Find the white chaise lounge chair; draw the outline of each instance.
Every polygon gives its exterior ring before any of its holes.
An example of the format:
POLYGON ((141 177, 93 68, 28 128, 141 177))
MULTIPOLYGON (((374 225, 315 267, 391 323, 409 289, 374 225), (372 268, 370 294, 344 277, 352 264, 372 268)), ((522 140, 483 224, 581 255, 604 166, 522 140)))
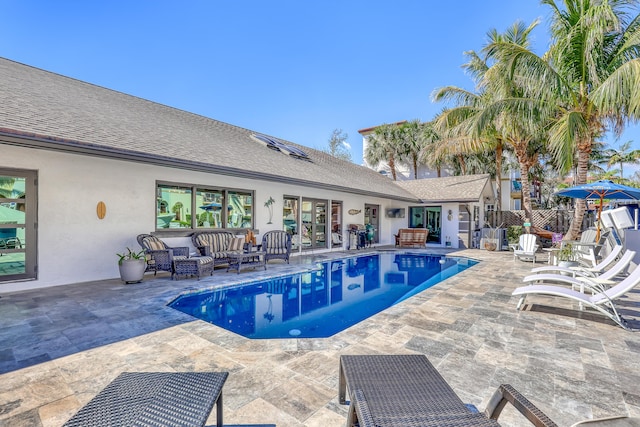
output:
MULTIPOLYGON (((563 297, 571 299, 600 312, 612 320, 621 327, 627 330, 633 330, 628 325, 626 320, 621 317, 614 304, 614 300, 624 295, 640 283, 640 268, 635 268, 631 274, 614 286, 604 291, 594 288, 590 288, 594 293, 590 296, 578 291, 559 286, 545 285, 532 285, 520 287, 514 290, 512 295, 521 297, 515 309, 520 310, 525 300, 528 295, 545 295, 563 297)), ((584 282, 585 287, 590 287, 589 283, 584 282)))
POLYGON ((536 258, 536 253, 538 246, 536 242, 537 236, 533 234, 522 234, 519 238, 519 243, 517 248, 514 248, 514 258, 523 259, 532 260, 535 265, 536 258))
POLYGON ((591 288, 595 288, 602 290, 608 286, 617 283, 616 277, 623 273, 629 266, 635 255, 635 251, 627 250, 619 260, 608 270, 597 276, 588 276, 575 271, 569 270, 574 276, 546 273, 528 275, 522 280, 526 283, 547 282, 558 282, 571 284, 573 289, 578 288, 582 290, 587 283, 591 288))
POLYGON ((532 268, 531 273, 550 273, 554 272, 561 273, 568 273, 572 275, 578 275, 594 277, 604 272, 610 265, 614 264, 614 262, 620 255, 623 249, 623 245, 615 245, 607 257, 595 266, 593 267, 583 267, 581 266, 575 267, 547 266, 532 268))

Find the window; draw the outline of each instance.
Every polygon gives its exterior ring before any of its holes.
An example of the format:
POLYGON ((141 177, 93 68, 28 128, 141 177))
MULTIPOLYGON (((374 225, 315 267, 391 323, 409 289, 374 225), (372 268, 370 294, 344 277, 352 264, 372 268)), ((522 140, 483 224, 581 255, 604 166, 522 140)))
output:
POLYGON ((214 189, 197 186, 166 184, 158 184, 157 185, 157 215, 156 229, 191 228, 253 228, 254 221, 253 214, 253 192, 227 189, 214 189))

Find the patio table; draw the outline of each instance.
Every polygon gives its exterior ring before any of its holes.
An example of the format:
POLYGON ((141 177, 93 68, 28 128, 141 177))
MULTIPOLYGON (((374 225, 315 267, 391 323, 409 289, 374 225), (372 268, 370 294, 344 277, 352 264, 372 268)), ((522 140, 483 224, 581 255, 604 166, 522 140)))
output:
POLYGON ((215 402, 217 426, 223 427, 222 389, 229 372, 154 372, 136 373, 126 372, 121 374, 64 424, 65 427, 115 426, 158 426, 169 427, 204 426, 215 402))
POLYGON ((454 426, 495 427, 500 426, 496 420, 486 418, 483 414, 471 412, 424 355, 379 355, 351 356, 343 355, 340 359, 339 398, 341 404, 345 404, 345 389, 349 389, 350 405, 347 426, 352 426, 356 414, 360 426, 394 427, 429 426, 454 426))
POLYGON ((265 251, 248 251, 250 252, 232 253, 228 253, 228 266, 227 271, 235 268, 238 275, 242 268, 253 267, 259 266, 264 268, 265 271, 267 269, 266 264, 265 251))

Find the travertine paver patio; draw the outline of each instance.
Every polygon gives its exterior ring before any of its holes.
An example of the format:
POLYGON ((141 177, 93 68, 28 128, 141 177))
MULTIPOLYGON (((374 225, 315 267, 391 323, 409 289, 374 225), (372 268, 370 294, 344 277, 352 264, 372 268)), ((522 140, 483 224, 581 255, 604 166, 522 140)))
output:
MULTIPOLYGON (((425 353, 463 400, 482 409, 500 382, 513 384, 563 427, 579 419, 617 414, 640 416, 640 333, 628 332, 595 314, 581 320, 574 303, 545 297, 528 298, 528 311, 517 314, 512 293, 532 264, 513 260, 511 254, 466 250, 458 253, 482 260, 480 264, 329 339, 249 340, 164 306, 182 290, 216 285, 263 276, 263 271, 226 274, 217 270, 213 277, 200 280, 170 281, 167 276, 147 277, 143 283, 124 286, 118 280, 78 284, 0 296, 0 426, 59 426, 122 371, 187 371, 223 370, 231 372, 224 389, 225 425, 275 424, 279 426, 343 426, 347 408, 337 403, 338 361, 340 354, 425 353)), ((295 258, 291 265, 270 262, 268 273, 305 269, 310 258, 295 258)), ((635 291, 620 305, 636 318, 640 318, 640 291, 635 291)), ((499 419, 504 426, 527 425, 510 407, 499 419)), ((335 253, 321 257, 340 256, 335 253)))

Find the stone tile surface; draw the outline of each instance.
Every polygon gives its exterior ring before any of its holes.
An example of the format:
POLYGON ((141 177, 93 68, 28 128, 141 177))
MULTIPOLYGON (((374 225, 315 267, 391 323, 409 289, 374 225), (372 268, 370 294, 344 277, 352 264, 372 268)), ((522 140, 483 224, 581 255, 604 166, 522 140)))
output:
MULTIPOLYGON (((554 297, 529 297, 525 311, 517 313, 511 291, 521 283, 533 264, 514 260, 510 253, 466 250, 455 253, 483 261, 479 264, 332 337, 324 339, 249 340, 165 306, 181 292, 207 288, 219 288, 246 281, 308 269, 320 260, 346 255, 336 252, 294 258, 290 265, 275 260, 266 271, 248 270, 238 274, 216 270, 213 276, 195 280, 171 281, 167 275, 147 276, 141 284, 125 285, 116 280, 69 285, 10 294, 0 294, 0 426, 59 426, 123 371, 230 371, 224 390, 225 425, 325 426, 339 426, 345 423, 347 407, 337 403, 338 363, 341 354, 384 354, 425 353, 461 398, 483 410, 499 383, 511 383, 563 427, 585 418, 622 414, 640 416, 640 334, 623 330, 595 313, 580 312, 575 304, 554 297)), ((640 291, 634 291, 622 303, 624 313, 637 322, 640 317, 640 291)), ((499 420, 502 426, 529 425, 508 405, 499 420)), ((215 410, 208 422, 214 424, 215 410)))

